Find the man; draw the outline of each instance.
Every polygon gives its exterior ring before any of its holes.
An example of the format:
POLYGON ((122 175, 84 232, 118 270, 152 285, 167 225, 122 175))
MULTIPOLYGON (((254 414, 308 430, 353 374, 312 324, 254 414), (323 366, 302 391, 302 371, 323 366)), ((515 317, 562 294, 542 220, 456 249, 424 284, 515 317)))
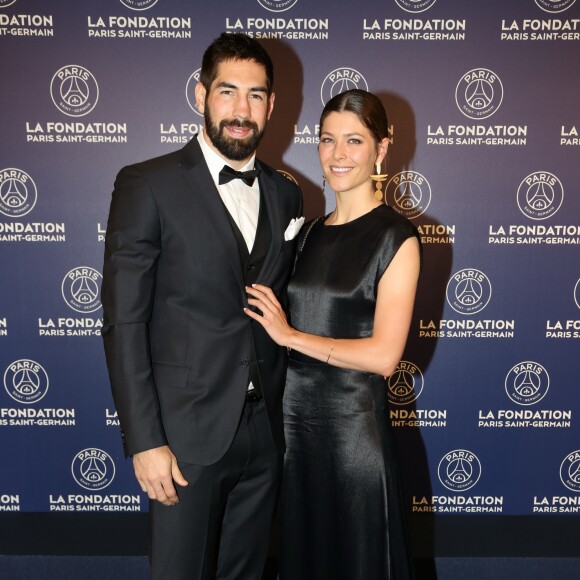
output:
POLYGON ((230 580, 259 580, 265 561, 284 445, 281 406, 286 361, 285 354, 243 310, 247 303, 246 286, 257 281, 267 285, 284 298, 295 247, 297 227, 287 225, 303 211, 299 188, 254 156, 274 104, 272 62, 258 42, 242 34, 222 34, 204 53, 200 78, 195 91, 197 105, 204 114, 205 129, 181 150, 122 169, 116 180, 107 229, 102 296, 104 315, 103 338, 114 398, 122 429, 126 455, 132 455, 137 480, 151 500, 151 567, 153 580, 209 579, 230 580))

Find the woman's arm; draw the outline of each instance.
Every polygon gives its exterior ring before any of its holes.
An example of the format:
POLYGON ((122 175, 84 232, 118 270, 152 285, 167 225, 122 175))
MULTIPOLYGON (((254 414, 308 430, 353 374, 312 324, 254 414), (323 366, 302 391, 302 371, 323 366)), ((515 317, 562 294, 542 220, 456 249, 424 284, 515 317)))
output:
POLYGON ((270 288, 260 285, 254 285, 246 290, 252 297, 247 302, 262 311, 262 316, 245 308, 246 313, 261 324, 276 343, 298 351, 316 359, 338 367, 360 370, 388 376, 395 370, 405 347, 411 320, 420 266, 420 254, 418 241, 414 237, 406 240, 399 249, 379 282, 374 320, 373 336, 359 339, 336 339, 299 332, 288 324, 284 312, 270 288))

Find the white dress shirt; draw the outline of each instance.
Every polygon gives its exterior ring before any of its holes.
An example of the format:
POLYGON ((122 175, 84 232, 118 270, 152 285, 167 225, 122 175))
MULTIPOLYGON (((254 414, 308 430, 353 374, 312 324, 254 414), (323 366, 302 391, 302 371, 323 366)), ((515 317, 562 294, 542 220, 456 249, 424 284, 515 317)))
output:
MULTIPOLYGON (((219 185, 219 173, 224 166, 229 164, 208 145, 202 131, 197 137, 199 143, 213 180, 223 202, 239 229, 247 245, 249 251, 251 253, 255 239, 259 212, 260 198, 258 179, 255 179, 253 185, 249 186, 240 179, 234 179, 225 184, 219 185)), ((254 169, 255 155, 239 170, 244 171, 254 169)))

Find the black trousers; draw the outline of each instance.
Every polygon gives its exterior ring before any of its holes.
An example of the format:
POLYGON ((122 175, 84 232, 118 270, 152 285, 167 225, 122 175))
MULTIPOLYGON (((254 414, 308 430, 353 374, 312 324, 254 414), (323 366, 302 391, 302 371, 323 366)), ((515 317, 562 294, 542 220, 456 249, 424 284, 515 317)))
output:
POLYGON ((215 465, 203 466, 179 463, 180 468, 189 485, 185 487, 177 486, 180 501, 176 506, 167 507, 155 501, 150 502, 151 536, 151 580, 260 580, 268 551, 271 525, 277 497, 282 466, 282 460, 273 443, 265 406, 263 399, 246 403, 236 435, 228 452, 215 465))

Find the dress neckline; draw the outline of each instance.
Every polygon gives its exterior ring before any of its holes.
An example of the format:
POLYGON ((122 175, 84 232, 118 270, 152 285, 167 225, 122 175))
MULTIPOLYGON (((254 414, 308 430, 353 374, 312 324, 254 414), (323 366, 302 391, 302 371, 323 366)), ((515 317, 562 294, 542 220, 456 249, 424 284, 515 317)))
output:
POLYGON ((327 228, 337 228, 347 226, 356 222, 370 215, 377 210, 382 207, 386 206, 384 203, 373 208, 367 212, 356 218, 342 224, 327 224, 326 221, 332 212, 329 212, 324 218, 322 225, 327 228))

